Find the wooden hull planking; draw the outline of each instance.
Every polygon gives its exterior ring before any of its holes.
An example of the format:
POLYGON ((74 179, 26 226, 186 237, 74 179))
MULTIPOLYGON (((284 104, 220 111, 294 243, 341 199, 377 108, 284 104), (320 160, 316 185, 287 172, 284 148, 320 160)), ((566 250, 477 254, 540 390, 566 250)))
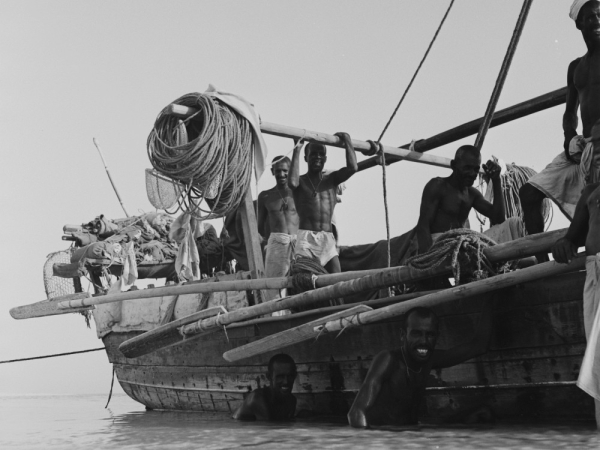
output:
MULTIPOLYGON (((498 291, 491 350, 484 355, 456 366, 431 372, 422 417, 429 421, 455 420, 473 409, 486 407, 497 420, 512 421, 593 420, 593 400, 575 386, 585 346, 582 312, 582 295, 585 272, 577 272, 521 285, 498 291)), ((140 333, 110 333, 103 338, 109 358, 114 365, 119 382, 130 397, 152 409, 160 409, 231 413, 241 404, 244 394, 266 384, 266 364, 272 353, 233 363, 226 362, 221 356, 225 351, 305 322, 310 318, 291 315, 242 326, 229 327, 226 332, 218 332, 135 359, 127 359, 118 350, 119 344, 140 333)), ((398 348, 400 341, 400 327, 397 319, 345 330, 340 336, 323 335, 316 341, 304 342, 281 350, 294 358, 298 365, 298 377, 293 391, 298 399, 298 410, 320 415, 345 416, 366 375, 372 358, 383 349, 398 348)), ((481 301, 490 301, 491 295, 485 295, 461 300, 436 309, 441 319, 438 347, 447 348, 471 337, 479 315, 481 301)))

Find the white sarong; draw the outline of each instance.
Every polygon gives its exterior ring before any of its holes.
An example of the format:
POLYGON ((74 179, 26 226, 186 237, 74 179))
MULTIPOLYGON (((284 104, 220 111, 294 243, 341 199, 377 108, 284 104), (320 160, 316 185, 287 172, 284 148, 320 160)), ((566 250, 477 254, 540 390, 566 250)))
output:
POLYGON ((595 399, 600 401, 600 347, 599 343, 600 335, 600 316, 598 313, 598 305, 600 301, 600 286, 598 285, 600 278, 600 252, 594 256, 587 256, 586 261, 586 278, 583 297, 583 309, 584 325, 587 342, 586 350, 576 385, 595 399))
POLYGON ((582 136, 576 136, 570 141, 569 153, 579 164, 568 160, 563 152, 556 156, 542 171, 530 178, 528 182, 543 193, 556 204, 571 221, 573 217, 576 205, 586 184, 593 183, 600 180, 600 165, 598 161, 598 156, 594 154, 593 146, 589 139, 582 136))
POLYGON ((295 254, 301 256, 317 258, 322 266, 324 266, 333 258, 339 254, 336 247, 336 241, 334 236, 331 232, 319 231, 298 230, 295 254))
MULTIPOLYGON (((294 253, 294 248, 297 236, 284 233, 271 233, 268 240, 265 250, 265 277, 271 278, 288 276, 292 257, 294 253)), ((270 301, 281 297, 281 295, 285 296, 285 288, 281 293, 277 290, 265 290, 265 300, 270 301)))

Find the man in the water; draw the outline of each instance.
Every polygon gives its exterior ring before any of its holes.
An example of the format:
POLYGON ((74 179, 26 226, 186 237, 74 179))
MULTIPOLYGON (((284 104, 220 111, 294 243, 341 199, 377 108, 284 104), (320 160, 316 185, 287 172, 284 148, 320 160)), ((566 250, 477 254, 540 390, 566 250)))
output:
POLYGON ((368 427, 372 425, 409 425, 418 423, 418 411, 425 389, 426 382, 432 369, 450 367, 487 352, 491 336, 492 301, 485 301, 475 335, 471 341, 447 350, 435 349, 439 331, 438 318, 430 308, 414 307, 405 314, 402 329, 402 341, 400 349, 392 351, 382 351, 374 358, 365 380, 358 393, 348 415, 349 424, 353 427, 368 427))
MULTIPOLYGON (((574 216, 567 233, 564 238, 558 240, 552 248, 552 253, 555 260, 560 263, 567 263, 576 255, 579 247, 585 245, 586 257, 586 277, 583 300, 583 314, 587 345, 583 363, 581 367, 577 385, 594 398, 595 402, 595 412, 597 425, 600 429, 600 316, 598 307, 600 302, 600 285, 598 281, 600 277, 600 182, 588 185, 584 188, 575 210, 574 216)), ((600 127, 597 123, 592 130, 593 142, 600 151, 600 127)))
POLYGON ((277 354, 271 358, 268 364, 268 369, 267 376, 270 386, 257 389, 249 393, 244 400, 243 404, 237 409, 233 415, 233 419, 240 420, 281 421, 293 420, 296 407, 296 399, 292 393, 293 386, 297 375, 296 365, 294 360, 288 354, 277 354))
POLYGON ((419 253, 424 253, 430 248, 433 242, 432 236, 454 229, 465 227, 471 207, 491 220, 492 225, 504 222, 505 218, 505 208, 500 179, 500 167, 494 162, 490 160, 483 167, 493 185, 494 199, 493 204, 487 201, 479 191, 473 186, 481 167, 481 156, 476 147, 465 145, 457 149, 454 159, 451 162, 452 174, 445 178, 437 177, 429 181, 424 188, 421 202, 419 219, 416 230, 419 249, 419 253))
MULTIPOLYGON (((299 218, 291 191, 288 186, 288 177, 290 166, 290 160, 286 157, 276 157, 273 161, 271 171, 276 180, 276 186, 260 193, 258 197, 258 229, 267 241, 265 252, 265 274, 267 278, 288 276, 299 223, 299 218)), ((279 297, 279 292, 275 290, 267 290, 267 302, 279 297)))
POLYGON ((339 185, 347 180, 358 171, 356 156, 350 136, 346 133, 336 133, 344 145, 346 152, 346 167, 332 172, 324 172, 324 166, 327 159, 326 147, 322 144, 314 143, 308 144, 305 149, 305 160, 308 164, 308 171, 305 175, 299 176, 300 152, 299 145, 294 149, 288 182, 289 186, 293 192, 294 200, 300 220, 295 253, 300 256, 316 257, 329 273, 341 272, 340 264, 335 239, 333 233, 332 218, 337 201, 337 190, 339 185))
MULTIPOLYGON (((600 166, 594 162, 592 145, 588 145, 592 127, 600 118, 600 42, 600 2, 589 0, 575 0, 570 11, 570 16, 581 33, 587 48, 587 54, 570 62, 567 73, 567 87, 566 108, 563 116, 564 150, 541 172, 533 177, 521 187, 519 195, 524 215, 525 226, 528 234, 544 232, 544 220, 542 212, 542 201, 548 196, 570 220, 573 216, 577 202, 585 185, 600 180, 600 166), (577 113, 579 107, 583 129, 581 137, 577 132, 578 120, 577 113)), ((549 260, 547 254, 540 254, 535 257, 541 262, 549 260)))

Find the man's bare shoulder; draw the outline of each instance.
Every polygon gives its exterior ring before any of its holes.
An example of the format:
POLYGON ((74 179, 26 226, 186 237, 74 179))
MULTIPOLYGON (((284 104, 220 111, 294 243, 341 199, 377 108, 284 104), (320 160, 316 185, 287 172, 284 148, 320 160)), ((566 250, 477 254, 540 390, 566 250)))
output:
POLYGON ((383 350, 377 354, 373 360, 372 364, 372 368, 378 372, 382 374, 390 370, 400 359, 400 351, 396 350, 383 350))
POLYGON ((582 192, 581 196, 582 198, 586 198, 590 196, 594 191, 600 187, 600 182, 596 182, 585 186, 582 192))
POLYGON ((584 57, 582 56, 583 57, 579 57, 570 62, 568 68, 568 76, 569 80, 570 80, 576 69, 584 57))
POLYGON ((435 177, 430 180, 425 186, 424 190, 428 192, 434 193, 441 192, 447 185, 447 179, 445 178, 439 177, 435 177))

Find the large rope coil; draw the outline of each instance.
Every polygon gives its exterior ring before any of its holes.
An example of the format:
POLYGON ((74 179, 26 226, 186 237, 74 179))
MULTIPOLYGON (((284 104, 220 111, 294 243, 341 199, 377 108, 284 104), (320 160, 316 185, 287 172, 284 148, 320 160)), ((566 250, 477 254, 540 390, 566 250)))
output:
POLYGON ((188 212, 198 219, 206 219, 223 217, 238 207, 250 186, 252 169, 253 137, 250 123, 235 111, 212 96, 199 93, 191 93, 176 99, 173 103, 194 108, 199 111, 182 121, 168 112, 168 106, 160 112, 147 141, 147 153, 153 167, 158 173, 182 184, 184 188, 178 199, 179 209, 188 212), (202 200, 207 200, 210 209, 201 206, 202 200))
POLYGON ((486 278, 498 272, 499 268, 489 261, 483 252, 484 249, 496 245, 492 239, 481 233, 468 229, 453 229, 441 235, 426 253, 416 255, 408 259, 406 265, 420 271, 430 269, 450 260, 456 284, 460 283, 461 277, 469 280, 486 278))
MULTIPOLYGON (((514 163, 508 163, 505 170, 500 177, 506 212, 506 218, 516 217, 523 221, 523 212, 519 196, 519 189, 533 176, 537 174, 535 170, 525 166, 519 166, 514 163)), ((548 226, 551 219, 552 209, 552 203, 547 197, 543 202, 542 207, 544 222, 548 226)), ((487 184, 485 191, 484 198, 493 204, 494 196, 492 183, 484 176, 483 180, 487 184)), ((477 213, 478 220, 483 224, 486 220, 477 213)), ((497 162, 497 158, 491 157, 497 162)))

